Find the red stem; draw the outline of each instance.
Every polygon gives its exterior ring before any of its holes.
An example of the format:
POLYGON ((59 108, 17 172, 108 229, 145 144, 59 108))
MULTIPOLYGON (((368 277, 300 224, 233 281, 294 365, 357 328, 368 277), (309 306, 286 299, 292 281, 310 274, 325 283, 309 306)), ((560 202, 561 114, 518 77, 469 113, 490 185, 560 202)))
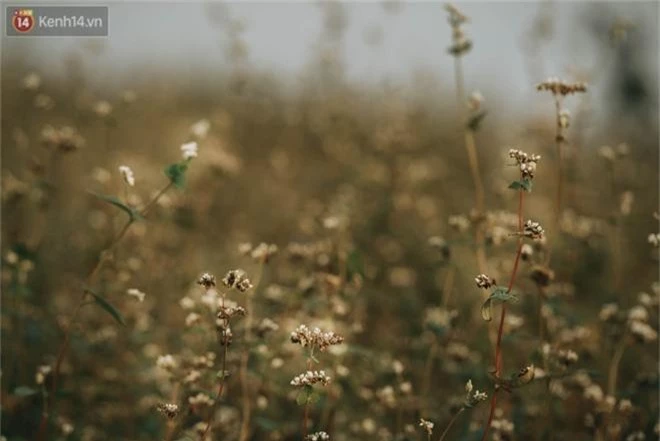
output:
MULTIPOLYGON (((504 323, 506 315, 506 305, 504 302, 502 305, 496 345, 495 360, 495 378, 499 380, 502 366, 502 350, 501 343, 503 332, 504 323)), ((488 420, 482 436, 482 441, 486 441, 494 415, 497 399, 497 394, 499 389, 496 383, 492 396, 490 404, 490 410, 488 420)), ((522 250, 523 240, 522 236, 519 237, 517 251, 513 269, 507 289, 507 293, 511 292, 517 273, 522 250)), ((518 216, 518 225, 519 233, 522 233, 523 224, 522 219, 524 193, 521 189, 519 193, 518 216)))

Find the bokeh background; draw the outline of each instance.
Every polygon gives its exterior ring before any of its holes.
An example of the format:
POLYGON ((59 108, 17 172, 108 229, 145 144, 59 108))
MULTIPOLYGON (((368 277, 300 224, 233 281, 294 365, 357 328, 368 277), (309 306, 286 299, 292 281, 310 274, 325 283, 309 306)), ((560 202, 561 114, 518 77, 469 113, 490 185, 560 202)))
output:
MULTIPOLYGON (((309 430, 325 430, 336 440, 426 439, 419 417, 435 422, 433 440, 438 438, 464 399, 467 379, 491 395, 495 322, 484 322, 479 311, 485 295, 475 285, 475 194, 463 141, 462 109, 468 96, 457 102, 450 28, 443 2, 327 2, 110 3, 108 38, 2 38, 2 435, 10 441, 35 439, 53 375, 38 378, 39 368, 53 366, 89 273, 124 222, 127 214, 91 194, 115 195, 127 207, 142 208, 168 181, 163 168, 181 159, 180 144, 196 140, 200 152, 187 169, 185 189, 170 189, 143 220, 135 223, 107 258, 92 287, 121 313, 125 326, 89 299, 75 319, 47 429, 48 439, 95 440, 199 439, 198 423, 215 414, 209 439, 300 440, 302 411, 290 380, 306 368, 305 356, 288 336, 300 324, 317 325, 344 335, 345 343, 319 356, 319 363, 334 378, 311 409, 309 430), (222 400, 213 410, 189 404, 199 393, 214 397, 221 350, 197 278, 207 270, 219 278, 238 267, 259 283, 249 297, 232 291, 227 298, 248 307, 248 318, 237 322, 226 362, 230 376, 222 400), (263 265, 238 250, 244 242, 275 244, 280 251, 263 265), (173 425, 154 409, 159 402, 174 402, 182 408, 173 425), (179 364, 175 374, 157 367, 157 359, 172 353, 179 364), (73 143, 55 142, 50 128, 74 131, 73 143), (122 164, 133 168, 135 187, 126 186, 118 170, 122 164), (194 357, 215 353, 215 364, 198 366, 194 357), (132 288, 147 294, 143 302, 126 292, 132 288), (202 373, 199 380, 185 382, 192 370, 202 373)), ((506 155, 510 147, 542 155, 532 193, 527 196, 525 216, 542 222, 548 238, 521 267, 516 285, 521 301, 511 307, 503 344, 505 373, 532 364, 546 373, 525 387, 501 394, 492 439, 657 439, 657 338, 638 343, 630 328, 632 314, 658 329, 658 243, 648 236, 658 233, 658 2, 468 2, 456 4, 470 20, 464 28, 474 47, 461 58, 467 95, 480 90, 486 115, 475 135, 488 215, 485 228, 489 275, 505 285, 517 250, 510 230, 518 196, 506 186, 518 177, 506 155), (551 94, 536 92, 536 84, 551 76, 588 83, 588 93, 566 97, 562 105, 571 112, 563 163, 565 192, 562 209, 556 209, 557 167, 554 102, 551 94), (554 273, 538 300, 540 270, 554 273), (561 350, 577 353, 577 363, 561 364, 561 350), (619 375, 613 391, 609 385, 614 364, 619 375), (612 315, 602 312, 605 304, 617 305, 612 315), (547 266, 534 260, 551 252, 547 266)), ((487 417, 488 402, 462 413, 444 439, 479 440, 487 417)))

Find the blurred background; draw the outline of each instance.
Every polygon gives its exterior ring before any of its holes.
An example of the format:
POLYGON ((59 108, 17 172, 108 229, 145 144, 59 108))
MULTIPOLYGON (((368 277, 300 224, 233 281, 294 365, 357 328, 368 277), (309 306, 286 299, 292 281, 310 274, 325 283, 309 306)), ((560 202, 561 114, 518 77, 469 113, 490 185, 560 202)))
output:
MULTIPOLYGON (((506 155, 510 147, 541 155, 532 193, 526 195, 525 216, 541 222, 548 236, 521 265, 516 285, 520 299, 507 318, 503 348, 506 375, 532 363, 540 370, 531 385, 500 395, 492 439, 657 439, 658 199, 658 2, 460 2, 455 5, 470 19, 461 26, 472 47, 458 58, 449 53, 453 31, 441 2, 246 2, 110 3, 108 38, 2 38, 2 435, 10 441, 35 439, 49 403, 48 439, 97 440, 201 439, 200 423, 214 415, 208 439, 299 440, 302 414, 291 379, 306 368, 305 356, 288 336, 301 323, 343 334, 346 342, 319 356, 319 363, 334 379, 311 408, 309 429, 328 431, 333 439, 427 439, 418 418, 435 421, 434 440, 464 403, 466 381, 491 395, 495 322, 484 322, 479 311, 485 295, 476 286, 478 231, 484 231, 488 273, 502 285, 509 281, 514 259, 517 194, 506 187, 519 176, 506 155), (213 315, 195 281, 207 270, 219 278, 235 267, 244 269, 256 285, 250 296, 229 292, 228 298, 248 308, 248 316, 237 322, 227 357, 227 391, 214 409, 190 402, 200 394, 214 398, 222 350, 216 338, 213 315), (560 105, 571 113, 562 156, 563 202, 557 210, 558 167, 555 104, 552 94, 535 90, 548 76, 587 83, 587 93, 566 96, 560 105), (181 162, 180 144, 197 141, 199 152, 185 171, 185 188, 168 188, 141 221, 135 221, 110 253, 102 254, 126 222, 127 212, 140 211, 170 182, 164 167, 181 162), (472 132, 486 198, 483 218, 475 215, 475 191, 465 146, 463 113, 469 104, 480 120, 472 132), (58 392, 51 394, 56 360, 69 328, 72 336, 58 373, 58 392), (154 409, 161 402, 178 403, 181 412, 170 422, 154 409), (265 264, 253 247, 264 241, 280 250, 265 264), (86 296, 79 314, 74 314, 86 285, 108 304, 86 296), (178 361, 174 372, 156 364, 167 353, 178 361), (456 61, 460 59, 465 96, 457 95, 456 61), (136 185, 127 185, 117 168, 131 167, 136 185), (200 367, 198 357, 211 352, 216 360, 200 367), (91 284, 88 276, 101 258, 102 265, 91 284)), ((486 402, 458 417, 445 439, 479 440, 489 411, 486 402)))

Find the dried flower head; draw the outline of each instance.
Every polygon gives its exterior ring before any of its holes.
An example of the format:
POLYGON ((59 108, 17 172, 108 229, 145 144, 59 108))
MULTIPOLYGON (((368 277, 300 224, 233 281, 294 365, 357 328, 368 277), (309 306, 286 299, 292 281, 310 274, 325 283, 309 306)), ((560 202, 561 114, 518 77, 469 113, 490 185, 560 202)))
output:
POLYGON ((171 420, 175 418, 179 413, 179 407, 177 404, 169 403, 159 403, 156 407, 157 410, 171 420))
POLYGON ((455 56, 460 56, 468 52, 472 46, 471 40, 466 37, 462 28, 462 26, 470 20, 453 5, 447 4, 445 8, 449 14, 448 18, 452 31, 452 44, 448 49, 449 53, 455 56))
POLYGON ((478 288, 484 289, 488 289, 496 285, 496 281, 488 276, 484 274, 480 274, 475 277, 475 281, 478 288))
POLYGON ((237 317, 241 317, 246 315, 246 311, 243 307, 239 306, 220 306, 217 314, 217 318, 224 320, 228 320, 237 317))
POLYGON ((316 327, 310 330, 307 326, 301 325, 292 332, 290 338, 293 343, 299 344, 304 347, 317 348, 322 351, 331 346, 340 344, 345 340, 340 336, 331 331, 325 332, 316 327))
POLYGON ((198 280, 197 283, 198 284, 202 286, 206 289, 208 289, 212 288, 216 286, 216 280, 215 276, 209 273, 203 273, 198 280))
POLYGON ((240 269, 228 271, 224 278, 222 280, 223 284, 228 288, 234 288, 241 292, 245 292, 254 287, 248 278, 246 272, 240 269))
POLYGON ((537 86, 537 91, 549 91, 553 93, 553 95, 560 95, 565 96, 570 94, 581 93, 586 92, 587 88, 586 84, 582 82, 577 82, 571 83, 561 80, 556 77, 551 77, 540 83, 537 86))
POLYGON ((543 239, 544 235, 544 230, 539 223, 531 220, 527 220, 523 227, 523 236, 527 237, 534 240, 538 240, 543 239))
POLYGON ((85 141, 75 128, 67 126, 59 128, 55 128, 47 124, 42 130, 41 135, 42 142, 49 146, 66 153, 75 151, 81 148, 85 145, 85 141))
POLYGON ((297 387, 312 386, 315 384, 319 383, 325 386, 330 382, 331 378, 326 375, 325 371, 321 370, 319 371, 306 371, 306 372, 296 376, 290 383, 292 386, 297 387))
POLYGON ((467 408, 471 408, 475 406, 479 403, 487 399, 487 394, 478 390, 474 390, 473 385, 471 379, 465 385, 466 396, 464 401, 463 406, 467 408))

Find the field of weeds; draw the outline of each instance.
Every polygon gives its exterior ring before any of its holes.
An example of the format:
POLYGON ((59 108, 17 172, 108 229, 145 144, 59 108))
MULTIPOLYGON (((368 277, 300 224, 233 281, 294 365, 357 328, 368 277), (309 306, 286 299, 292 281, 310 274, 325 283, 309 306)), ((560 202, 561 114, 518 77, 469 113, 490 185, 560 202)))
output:
MULTIPOLYGON (((85 40, 59 61, 67 75, 53 75, 49 66, 25 55, 31 46, 19 38, 2 40, 2 441, 159 441, 413 440, 452 441, 658 440, 658 244, 658 30, 602 10, 590 36, 600 50, 588 65, 545 50, 557 37, 551 3, 541 3, 519 46, 502 44, 500 57, 521 52, 529 66, 529 82, 511 85, 506 77, 491 79, 488 71, 470 71, 469 58, 479 56, 479 38, 497 38, 470 21, 471 13, 496 6, 477 3, 437 6, 437 28, 450 44, 436 45, 429 56, 440 60, 451 74, 438 79, 419 71, 407 80, 362 84, 346 77, 340 49, 348 16, 340 3, 326 3, 319 47, 305 71, 294 80, 248 64, 249 48, 239 25, 226 15, 215 16, 227 44, 218 50, 227 63, 223 71, 174 72, 154 67, 132 70, 103 89, 90 72, 103 47, 85 40), (526 106, 513 106, 488 83, 526 91, 526 106), (545 56, 564 68, 549 73, 542 67, 545 56)), ((650 9, 657 15, 657 4, 630 4, 631 15, 650 9)), ((384 10, 393 15, 410 4, 387 3, 384 10)), ((365 35, 370 41, 388 37, 385 28, 365 35)))

